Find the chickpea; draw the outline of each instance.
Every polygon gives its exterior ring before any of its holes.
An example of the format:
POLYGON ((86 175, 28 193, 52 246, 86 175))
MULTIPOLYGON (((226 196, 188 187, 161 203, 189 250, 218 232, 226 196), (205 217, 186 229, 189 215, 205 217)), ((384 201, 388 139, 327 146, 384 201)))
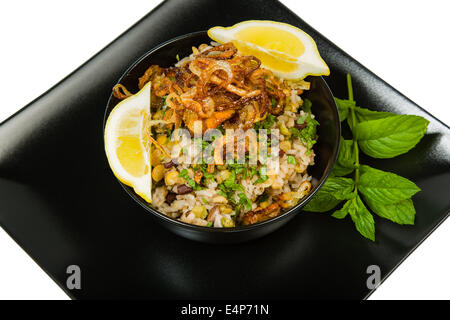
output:
POLYGON ((281 189, 282 185, 281 184, 278 180, 274 180, 274 181, 271 186, 273 189, 281 189))
POLYGON ((158 149, 153 149, 151 153, 151 165, 155 167, 161 163, 161 151, 158 149))
POLYGON ((289 137, 291 135, 290 131, 286 127, 283 122, 282 124, 281 122, 280 127, 280 132, 284 135, 289 137))
POLYGON ((306 166, 301 163, 298 164, 298 165, 294 167, 294 170, 298 173, 302 173, 306 170, 306 166))
POLYGON ((155 166, 152 171, 152 177, 154 181, 159 182, 164 176, 164 166, 160 164, 156 166, 155 166))
POLYGON ((174 170, 169 172, 168 172, 166 176, 165 177, 165 184, 169 186, 176 184, 179 180, 178 174, 179 175, 178 171, 174 170))
POLYGON ((221 220, 222 226, 225 227, 234 227, 235 225, 234 221, 231 219, 226 217, 222 217, 221 220))
POLYGON ((227 203, 227 199, 224 197, 220 195, 217 195, 213 197, 212 202, 215 203, 227 203))
POLYGON ((166 144, 168 140, 167 137, 168 136, 162 135, 158 135, 157 139, 156 139, 158 143, 162 145, 166 144))
POLYGON ((279 148, 285 152, 289 151, 290 150, 292 146, 291 147, 291 142, 289 140, 285 140, 285 141, 280 142, 279 148))
POLYGON ((223 171, 219 171, 219 172, 216 176, 216 181, 219 183, 221 183, 227 179, 231 174, 232 173, 228 170, 221 170, 223 171))
POLYGON ((262 202, 258 205, 262 208, 263 208, 263 209, 268 207, 269 205, 270 204, 266 201, 262 202))
POLYGON ((204 219, 207 217, 208 213, 208 212, 205 206, 194 206, 192 210, 191 211, 197 218, 204 219))
POLYGON ((163 114, 162 110, 158 110, 157 112, 153 114, 153 118, 154 120, 158 120, 162 119, 163 115, 163 114))
POLYGON ((223 205, 222 204, 219 208, 220 212, 224 214, 228 214, 232 213, 233 210, 229 206, 223 205))

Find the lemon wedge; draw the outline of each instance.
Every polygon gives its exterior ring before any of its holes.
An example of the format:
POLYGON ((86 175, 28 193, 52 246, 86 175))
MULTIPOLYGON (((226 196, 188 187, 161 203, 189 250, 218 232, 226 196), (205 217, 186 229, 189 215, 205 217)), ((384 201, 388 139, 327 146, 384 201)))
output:
POLYGON ((150 203, 152 199, 151 194, 152 181, 151 176, 150 149, 150 145, 147 141, 148 128, 146 122, 150 115, 150 94, 151 86, 149 81, 138 93, 127 98, 119 103, 111 112, 107 120, 104 136, 105 145, 105 149, 109 164, 115 176, 123 183, 133 188, 136 193, 150 203))
POLYGON ((273 71, 275 75, 288 79, 302 79, 309 75, 319 76, 320 75, 329 75, 330 72, 328 67, 319 54, 315 41, 306 33, 300 29, 288 24, 273 21, 257 20, 251 20, 238 23, 230 27, 214 27, 208 30, 208 34, 210 38, 220 43, 233 42, 242 55, 253 55, 261 60, 262 66, 273 71))

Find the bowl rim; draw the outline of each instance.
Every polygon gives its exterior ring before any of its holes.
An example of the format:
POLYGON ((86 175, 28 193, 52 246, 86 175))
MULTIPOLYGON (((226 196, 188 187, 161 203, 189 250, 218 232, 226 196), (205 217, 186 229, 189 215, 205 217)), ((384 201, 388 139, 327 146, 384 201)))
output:
MULTIPOLYGON (((333 110, 334 115, 337 120, 337 134, 332 152, 332 159, 328 163, 322 178, 318 183, 315 189, 307 196, 294 206, 281 214, 273 218, 264 221, 249 225, 226 228, 217 228, 194 225, 171 218, 158 210, 153 208, 134 192, 131 187, 124 184, 113 174, 114 178, 131 197, 143 208, 154 216, 178 227, 189 229, 192 231, 227 234, 230 233, 239 233, 255 229, 261 228, 266 225, 289 218, 297 213, 304 207, 321 188, 330 175, 333 168, 337 160, 340 147, 341 125, 337 106, 334 100, 333 102, 334 107, 333 110)), ((165 41, 154 47, 142 55, 137 59, 125 70, 116 83, 118 84, 139 64, 150 55, 161 48, 172 43, 188 38, 199 36, 207 36, 207 31, 197 31, 190 33, 184 34, 165 41)), ((113 98, 112 90, 106 105, 103 122, 103 143, 104 138, 106 122, 110 112, 115 107, 109 107, 113 98)), ((332 98, 334 96, 326 81, 321 77, 316 77, 321 79, 332 98)))

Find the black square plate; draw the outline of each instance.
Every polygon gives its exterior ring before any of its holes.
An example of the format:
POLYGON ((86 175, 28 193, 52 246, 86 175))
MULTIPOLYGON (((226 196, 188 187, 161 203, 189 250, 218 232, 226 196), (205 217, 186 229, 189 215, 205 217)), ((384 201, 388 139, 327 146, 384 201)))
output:
POLYGON ((391 87, 333 44, 277 1, 261 0, 232 0, 222 1, 200 0, 169 0, 159 6, 84 65, 39 98, 0 125, 0 224, 49 275, 73 298, 344 298, 363 299, 371 293, 366 284, 366 268, 372 264, 379 265, 384 279, 447 217, 450 207, 450 132, 449 128, 391 87), (126 68, 142 55, 160 43, 183 34, 207 29, 214 25, 229 26, 241 20, 266 19, 286 22, 301 28, 315 39, 323 57, 331 69, 331 76, 325 79, 337 97, 346 97, 345 73, 350 72, 353 76, 357 102, 377 110, 420 115, 431 121, 428 133, 418 146, 407 154, 390 160, 362 160, 374 167, 395 172, 416 182, 422 190, 414 198, 417 214, 415 226, 399 226, 375 217, 377 242, 373 243, 360 236, 349 219, 337 221, 324 214, 302 213, 277 232, 258 240, 237 245, 217 246, 193 242, 176 236, 159 225, 122 190, 109 169, 103 149, 102 118, 111 89, 126 68), (66 267, 73 264, 80 265, 82 272, 82 290, 66 289, 66 267))

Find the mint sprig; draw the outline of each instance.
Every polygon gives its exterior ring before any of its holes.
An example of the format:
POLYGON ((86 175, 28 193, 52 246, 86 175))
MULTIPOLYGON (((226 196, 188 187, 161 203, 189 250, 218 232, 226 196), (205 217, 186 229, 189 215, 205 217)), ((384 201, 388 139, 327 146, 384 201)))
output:
POLYGON ((346 120, 352 134, 352 139, 341 138, 341 146, 337 160, 331 176, 309 203, 305 206, 304 210, 314 212, 325 212, 344 204, 331 215, 335 218, 343 219, 349 215, 359 233, 369 239, 375 242, 375 223, 371 211, 381 217, 402 225, 413 225, 415 218, 415 209, 411 197, 421 190, 411 181, 393 173, 384 171, 360 164, 359 153, 361 151, 372 158, 391 158, 407 152, 417 145, 425 134, 429 123, 426 119, 413 115, 398 115, 387 112, 378 112, 356 106, 353 96, 351 76, 347 73, 348 99, 341 99, 335 98, 339 113, 341 122, 346 120))

